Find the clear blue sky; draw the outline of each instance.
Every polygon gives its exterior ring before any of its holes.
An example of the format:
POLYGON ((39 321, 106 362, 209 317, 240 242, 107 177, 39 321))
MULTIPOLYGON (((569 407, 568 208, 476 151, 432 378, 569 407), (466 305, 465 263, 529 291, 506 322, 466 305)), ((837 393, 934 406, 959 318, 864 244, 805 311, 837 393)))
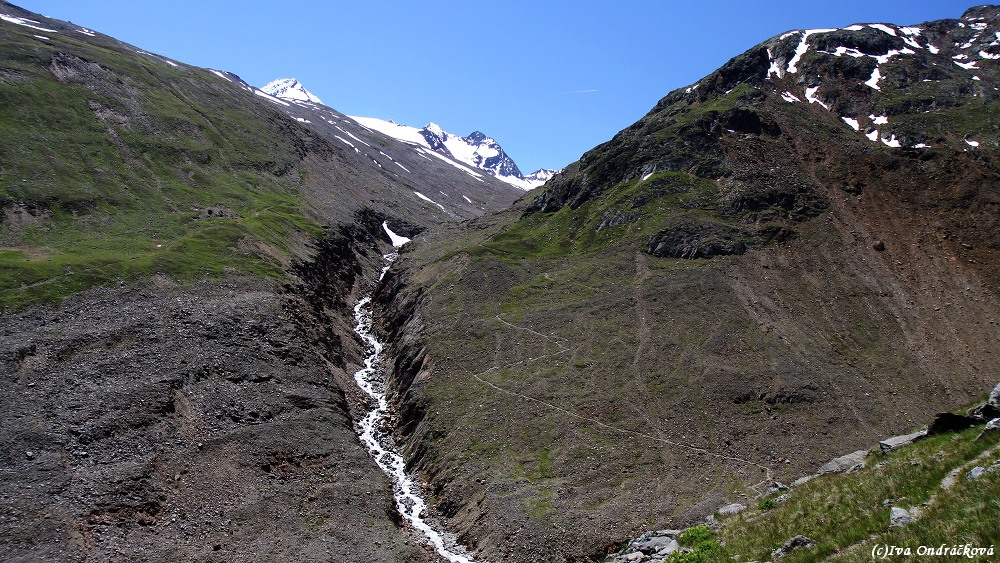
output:
POLYGON ((15 4, 50 17, 70 21, 186 63, 234 72, 257 87, 279 77, 295 77, 328 105, 346 114, 378 117, 417 127, 433 120, 450 132, 465 135, 477 129, 497 139, 526 173, 540 167, 561 168, 642 116, 672 89, 691 84, 755 44, 790 29, 830 27, 879 22, 914 24, 936 19, 959 17, 973 3, 950 0, 717 1, 617 0, 535 1, 511 0, 395 1, 275 0, 14 0, 15 4))

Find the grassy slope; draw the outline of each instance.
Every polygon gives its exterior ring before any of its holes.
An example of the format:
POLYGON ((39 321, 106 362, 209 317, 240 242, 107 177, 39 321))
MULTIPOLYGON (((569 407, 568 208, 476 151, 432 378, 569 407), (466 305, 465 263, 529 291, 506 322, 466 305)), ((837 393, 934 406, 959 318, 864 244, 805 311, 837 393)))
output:
MULTIPOLYGON (((965 477, 973 466, 987 467, 1000 460, 997 450, 997 433, 978 441, 980 426, 961 433, 935 436, 888 455, 871 454, 864 469, 853 474, 821 476, 793 490, 783 503, 762 501, 759 506, 739 515, 723 519, 714 537, 723 546, 710 560, 768 560, 773 552, 794 535, 805 535, 816 544, 811 548, 794 551, 781 560, 800 563, 819 561, 871 561, 874 548, 886 545, 908 547, 915 553, 919 546, 964 545, 983 547, 995 546, 1000 537, 1000 476, 991 472, 976 481, 965 477), (889 529, 890 505, 905 508, 922 507, 922 512, 917 522, 903 527, 889 529), (959 469, 955 485, 946 490, 941 487, 942 480, 954 469, 959 469)), ((992 557, 978 557, 978 561, 990 561, 992 557)), ((683 556, 668 561, 686 561, 683 556)), ((888 560, 905 560, 901 555, 888 560)))
POLYGON ((235 86, 201 70, 188 67, 175 68, 154 57, 132 53, 109 41, 87 41, 70 33, 49 33, 50 41, 38 40, 29 29, 4 23, 0 30, 0 114, 0 203, 8 211, 0 231, 0 309, 37 301, 51 302, 88 287, 161 272, 182 281, 228 272, 279 276, 284 255, 294 254, 296 242, 321 231, 299 194, 298 136, 280 116, 235 86), (239 218, 201 218, 209 205, 231 209, 239 218), (73 74, 58 81, 53 70, 53 57, 73 74))
MULTIPOLYGON (((965 134, 995 142, 992 121, 981 101, 931 114, 893 117, 900 127, 949 127, 936 133, 946 144, 918 155, 871 143, 818 105, 794 104, 738 86, 704 102, 677 94, 613 140, 594 149, 546 189, 572 203, 521 217, 526 201, 506 215, 425 241, 406 257, 412 287, 425 288, 422 314, 433 370, 411 396, 425 406, 420 466, 443 485, 438 502, 457 511, 453 523, 505 556, 587 558, 645 529, 688 523, 728 500, 737 500, 766 475, 792 479, 830 458, 916 426, 936 411, 969 402, 990 384, 999 364, 990 351, 997 334, 995 249, 993 169, 988 157, 962 151, 965 134), (650 235, 682 221, 744 229, 754 249, 745 255, 699 260, 655 258, 643 253, 650 235), (718 151, 699 134, 735 106, 750 107, 782 130, 778 136, 719 131, 718 151), (687 162, 686 171, 643 174, 646 162, 687 162), (769 227, 786 229, 785 241, 761 242, 769 227), (722 168, 726 176, 712 181, 693 172, 722 168), (506 537, 490 527, 522 528, 521 538, 506 537), (524 543, 550 551, 537 556, 524 543), (497 520, 483 525, 480 511, 497 520), (883 239, 886 251, 872 248, 883 239)), ((874 103, 907 95, 887 86, 874 103)))

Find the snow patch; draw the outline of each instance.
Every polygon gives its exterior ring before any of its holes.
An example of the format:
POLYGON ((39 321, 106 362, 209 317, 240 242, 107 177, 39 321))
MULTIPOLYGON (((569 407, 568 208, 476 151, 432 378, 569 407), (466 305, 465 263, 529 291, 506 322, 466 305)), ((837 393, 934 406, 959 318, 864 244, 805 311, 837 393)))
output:
POLYGON ((858 58, 863 57, 867 55, 854 48, 849 48, 841 46, 838 46, 833 55, 839 57, 845 55, 845 54, 854 58, 858 58))
POLYGON ((888 124, 889 122, 888 117, 883 115, 879 116, 872 114, 868 116, 872 121, 876 125, 888 124))
POLYGON ((893 133, 890 138, 881 138, 882 143, 890 147, 898 148, 902 145, 893 133))
POLYGON ((802 31, 802 37, 792 59, 788 63, 786 71, 790 73, 797 73, 797 65, 802 56, 809 50, 808 39, 809 36, 815 34, 836 31, 836 29, 814 29, 812 30, 806 30, 802 31))
POLYGON ((855 24, 847 27, 843 28, 844 30, 853 31, 860 31, 864 29, 864 26, 855 24))
POLYGON ((445 210, 444 206, 434 201, 428 197, 421 193, 417 191, 412 192, 419 197, 419 198, 439 207, 440 209, 445 210))
POLYGON ((165 63, 173 67, 178 67, 180 66, 176 63, 168 59, 162 59, 164 63, 165 63))
POLYGON ((897 36, 895 30, 883 24, 869 24, 869 27, 872 28, 877 29, 886 33, 892 36, 897 36))
POLYGON ((412 239, 397 234, 390 229, 386 221, 384 221, 382 225, 383 229, 389 237, 391 241, 394 248, 398 248, 406 244, 412 240, 412 239))
POLYGON ((356 141, 370 148, 371 146, 370 144, 353 135, 353 134, 335 125, 335 128, 347 135, 356 141))
POLYGON ((989 53, 985 51, 979 51, 979 54, 981 58, 985 59, 996 60, 1000 59, 1000 54, 995 54, 989 53))
POLYGON ((920 36, 922 32, 922 29, 918 27, 902 27, 898 30, 906 35, 911 36, 920 36))
POLYGON ((901 50, 889 50, 886 54, 878 56, 873 56, 878 62, 880 64, 884 64, 889 61, 889 59, 897 55, 902 54, 914 54, 915 52, 908 48, 904 48, 901 50))
POLYGON ((937 54, 941 51, 940 50, 939 48, 928 43, 927 47, 928 51, 932 54, 937 54))
POLYGON ((279 104, 285 106, 290 107, 292 106, 288 103, 272 96, 260 90, 256 89, 253 92, 257 95, 263 97, 271 102, 279 104))
POLYGON ((815 86, 817 87, 806 88, 805 93, 806 99, 811 103, 817 103, 829 111, 829 106, 817 97, 815 95, 819 88, 819 86, 815 86))
POLYGON ((779 79, 783 77, 783 72, 777 61, 773 57, 771 50, 768 47, 767 52, 770 63, 765 79, 769 79, 772 74, 776 75, 779 79))
POLYGON ((409 143, 419 145, 429 148, 430 146, 417 128, 398 124, 392 121, 387 121, 376 118, 352 116, 347 116, 351 119, 363 126, 391 137, 409 143))
POLYGON ((881 78, 880 70, 877 66, 872 72, 870 79, 864 83, 866 85, 876 90, 880 90, 878 83, 881 78))
POLYGON ((212 69, 208 69, 210 72, 223 79, 227 81, 232 81, 225 74, 219 71, 212 69))
POLYGON ((860 131, 860 125, 857 119, 849 117, 842 116, 841 119, 853 129, 856 131, 860 131))
POLYGON ((93 37, 97 35, 93 32, 93 31, 86 28, 78 28, 76 31, 87 36, 93 37))
POLYGON ((462 197, 470 204, 474 203, 467 197, 468 196, 463 195, 462 197))
POLYGON ((915 145, 914 144, 912 148, 922 149, 925 148, 931 148, 931 145, 930 145, 923 143, 919 143, 915 145))
POLYGON ((38 25, 32 25, 35 24, 40 24, 37 21, 0 13, 0 19, 18 25, 45 32, 58 33, 57 30, 45 28, 38 25))
POLYGON ((790 92, 785 92, 781 93, 781 97, 786 101, 791 103, 796 102, 802 102, 799 98, 790 92))
POLYGON ((345 139, 337 135, 334 135, 337 139, 343 142, 348 145, 355 150, 355 152, 360 154, 360 150, 351 143, 345 139))
POLYGON ((865 134, 866 137, 870 140, 874 142, 877 142, 879 137, 879 132, 877 129, 865 134))
POLYGON ((304 123, 312 123, 311 121, 300 117, 295 117, 296 121, 304 123))
POLYGON ((435 157, 467 173, 482 182, 482 175, 451 159, 434 151, 424 151, 424 153, 435 157))
POLYGON ((977 62, 978 61, 973 61, 968 63, 964 63, 957 61, 953 61, 957 65, 964 69, 970 70, 972 69, 976 69, 980 68, 976 66, 977 62))
POLYGON ((974 140, 966 139, 965 141, 969 146, 974 147, 979 147, 980 143, 979 142, 974 140))

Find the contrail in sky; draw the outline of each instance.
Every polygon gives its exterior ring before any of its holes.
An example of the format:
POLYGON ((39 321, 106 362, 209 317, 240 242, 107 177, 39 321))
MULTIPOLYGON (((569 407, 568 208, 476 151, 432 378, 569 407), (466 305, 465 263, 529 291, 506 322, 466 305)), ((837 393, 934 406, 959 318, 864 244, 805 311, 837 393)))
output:
POLYGON ((595 89, 589 89, 585 90, 581 90, 571 91, 562 92, 560 93, 566 94, 587 93, 596 92, 599 90, 595 89))

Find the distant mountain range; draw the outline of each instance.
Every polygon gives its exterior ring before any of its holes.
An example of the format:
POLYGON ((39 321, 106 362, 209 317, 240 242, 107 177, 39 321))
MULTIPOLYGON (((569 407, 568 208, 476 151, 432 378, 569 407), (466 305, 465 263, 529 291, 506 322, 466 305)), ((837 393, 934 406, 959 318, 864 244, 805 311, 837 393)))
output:
MULTIPOLYGON (((560 170, 540 169, 527 175, 522 174, 516 163, 505 152, 496 140, 479 131, 475 131, 464 137, 445 131, 433 121, 420 129, 377 118, 350 116, 354 120, 365 127, 411 144, 419 145, 474 168, 483 170, 500 180, 525 190, 530 190, 543 184, 560 170)), ((322 104, 319 98, 310 92, 296 78, 278 78, 259 89, 276 98, 322 104)))

